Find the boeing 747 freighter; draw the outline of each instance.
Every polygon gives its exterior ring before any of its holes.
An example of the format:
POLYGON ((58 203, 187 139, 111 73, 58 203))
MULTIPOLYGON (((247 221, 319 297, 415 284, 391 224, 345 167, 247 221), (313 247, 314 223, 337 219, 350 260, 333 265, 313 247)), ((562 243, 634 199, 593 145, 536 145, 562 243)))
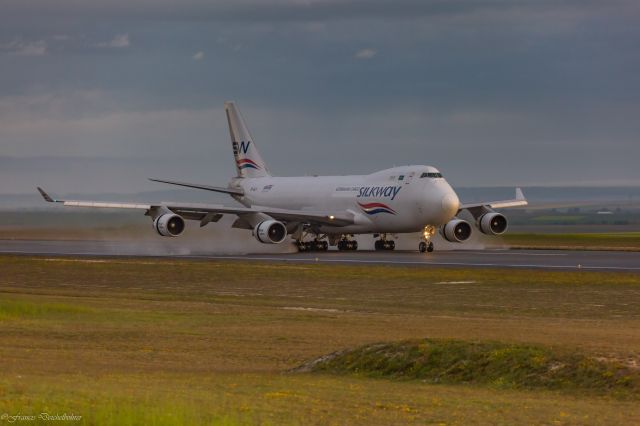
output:
POLYGON ((185 220, 199 221, 201 227, 219 220, 225 215, 234 215, 236 219, 232 227, 250 230, 258 241, 265 244, 279 244, 293 240, 300 251, 326 250, 331 246, 337 246, 338 250, 357 250, 356 234, 372 234, 376 239, 375 250, 394 250, 393 234, 421 232, 417 249, 421 252, 431 252, 434 248, 431 238, 438 230, 446 241, 462 243, 470 238, 473 227, 469 222, 457 217, 465 210, 469 212, 477 229, 484 234, 499 235, 507 230, 507 218, 493 209, 521 206, 528 204, 520 189, 516 189, 515 198, 511 200, 466 204, 460 202, 458 196, 439 171, 432 166, 416 165, 389 168, 366 175, 283 177, 272 176, 261 156, 238 109, 233 102, 226 102, 225 107, 237 173, 225 187, 155 179, 153 181, 228 194, 241 206, 228 206, 215 204, 155 203, 123 203, 54 199, 41 188, 37 188, 46 201, 60 203, 66 206, 141 210, 152 219, 154 230, 163 237, 177 237, 185 231, 185 220))

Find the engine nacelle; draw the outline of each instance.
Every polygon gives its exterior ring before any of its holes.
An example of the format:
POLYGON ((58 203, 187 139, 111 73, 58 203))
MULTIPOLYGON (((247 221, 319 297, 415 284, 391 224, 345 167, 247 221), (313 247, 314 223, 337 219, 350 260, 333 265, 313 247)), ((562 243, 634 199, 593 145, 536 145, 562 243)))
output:
POLYGON ((467 240, 471 236, 472 230, 471 225, 467 222, 463 220, 459 219, 453 219, 444 225, 441 232, 443 236, 447 241, 454 242, 463 242, 467 240))
POLYGON ((254 229, 254 235, 259 242, 267 244, 276 244, 280 243, 284 241, 287 235, 287 229, 283 223, 275 220, 267 220, 258 224, 254 229))
POLYGON ((184 220, 181 216, 174 214, 170 213, 166 213, 158 217, 154 220, 153 225, 154 229, 162 236, 169 237, 176 237, 183 233, 185 228, 185 224, 184 220))
POLYGON ((478 226, 481 232, 485 234, 492 235, 497 235, 502 234, 506 231, 507 227, 507 221, 506 217, 499 213, 491 212, 492 213, 487 213, 480 217, 478 221, 478 226))

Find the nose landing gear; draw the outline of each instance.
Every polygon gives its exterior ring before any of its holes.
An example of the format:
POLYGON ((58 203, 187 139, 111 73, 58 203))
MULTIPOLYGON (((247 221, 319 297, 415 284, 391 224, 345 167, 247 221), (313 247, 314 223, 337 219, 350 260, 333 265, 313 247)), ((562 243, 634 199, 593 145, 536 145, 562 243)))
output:
POLYGON ((433 225, 427 225, 424 229, 422 234, 420 243, 418 248, 420 253, 428 252, 431 253, 434 249, 434 245, 430 238, 435 235, 436 229, 433 225))
POLYGON ((426 242, 421 241, 419 244, 419 252, 422 253, 427 252, 431 252, 435 249, 434 248, 433 242, 429 241, 428 243, 426 242))

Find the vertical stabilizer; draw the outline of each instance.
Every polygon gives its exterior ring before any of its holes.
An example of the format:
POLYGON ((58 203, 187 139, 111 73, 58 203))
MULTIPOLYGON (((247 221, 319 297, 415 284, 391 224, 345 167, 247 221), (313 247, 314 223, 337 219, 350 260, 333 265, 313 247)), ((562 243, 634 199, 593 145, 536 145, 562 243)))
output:
POLYGON ((236 166, 239 177, 262 177, 270 175, 262 158, 236 105, 232 102, 225 102, 225 108, 236 166))

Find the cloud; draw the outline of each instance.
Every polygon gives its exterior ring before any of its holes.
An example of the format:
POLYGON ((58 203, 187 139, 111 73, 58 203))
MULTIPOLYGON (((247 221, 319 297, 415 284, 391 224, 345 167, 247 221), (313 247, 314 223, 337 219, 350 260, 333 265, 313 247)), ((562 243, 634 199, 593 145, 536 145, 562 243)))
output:
POLYGON ((236 40, 231 38, 231 39, 225 36, 221 36, 217 38, 216 42, 221 45, 234 51, 238 51, 242 49, 242 43, 241 43, 236 40))
POLYGON ((97 47, 114 48, 125 48, 130 46, 129 35, 127 34, 118 34, 113 39, 108 42, 97 43, 96 45, 97 47))
POLYGON ((554 0, 494 0, 482 2, 474 0, 399 0, 392 2, 383 0, 220 0, 215 2, 200 0, 97 0, 88 1, 68 0, 31 0, 3 0, 3 18, 10 20, 18 16, 27 19, 36 14, 48 17, 73 17, 77 19, 97 20, 142 18, 146 20, 172 20, 269 22, 296 21, 314 22, 350 19, 411 19, 428 16, 454 16, 512 11, 518 13, 545 9, 570 10, 577 14, 584 9, 599 10, 605 8, 634 10, 637 0, 614 0, 607 2, 596 0, 568 0, 561 2, 554 0))
MULTIPOLYGON (((80 91, 69 93, 52 93, 5 97, 0 97, 0 138, 3 142, 2 155, 64 155, 68 154, 84 156, 99 155, 134 155, 153 156, 155 152, 160 152, 162 156, 183 155, 197 156, 205 140, 204 135, 211 137, 212 132, 224 135, 226 122, 220 106, 215 110, 206 109, 200 110, 177 108, 166 110, 152 110, 130 109, 114 100, 109 94, 98 91, 80 91), (175 143, 182 138, 192 141, 186 147, 175 143)), ((229 147, 226 143, 219 146, 229 147)))
POLYGON ((9 52, 12 54, 22 56, 41 56, 47 54, 47 44, 44 40, 32 41, 24 41, 17 39, 10 42, 4 44, 0 44, 0 50, 4 50, 9 52))
POLYGON ((518 176, 519 183, 590 178, 597 174, 617 179, 640 179, 640 170, 631 161, 640 155, 638 110, 640 102, 632 89, 640 87, 638 40, 639 0, 601 2, 597 0, 488 0, 400 0, 393 2, 378 0, 154 0, 5 0, 0 18, 0 70, 0 138, 2 155, 107 155, 170 158, 177 154, 195 159, 212 149, 212 133, 223 149, 228 149, 222 99, 237 100, 273 169, 293 174, 363 172, 412 161, 432 161, 459 182, 487 184, 518 176), (330 143, 325 150, 309 160, 309 147, 330 143), (190 139, 188 150, 175 140, 190 139), (326 142, 326 128, 332 128, 332 141, 326 142), (209 110, 212 116, 199 117, 199 110, 209 110), (272 115, 261 114, 261 109, 276 110, 272 115), (45 56, 23 57, 15 54, 41 54, 45 56), (600 161, 591 172, 592 158, 600 161), (487 164, 479 175, 476 165, 487 164))
POLYGON ((377 55, 377 50, 370 48, 366 48, 360 50, 355 53, 354 58, 362 60, 365 60, 370 59, 377 55))

